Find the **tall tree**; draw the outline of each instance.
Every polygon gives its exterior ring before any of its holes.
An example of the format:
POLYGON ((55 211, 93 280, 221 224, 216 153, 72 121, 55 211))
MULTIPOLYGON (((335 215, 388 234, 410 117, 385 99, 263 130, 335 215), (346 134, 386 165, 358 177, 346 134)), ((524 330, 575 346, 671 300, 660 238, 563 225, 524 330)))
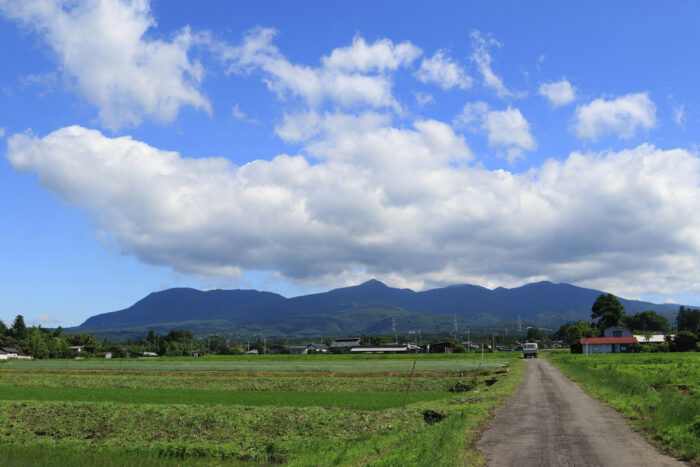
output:
POLYGON ((11 334, 17 339, 24 339, 27 334, 27 329, 22 315, 17 315, 11 329, 11 334))
POLYGON ((700 331, 700 310, 695 310, 682 306, 679 308, 679 312, 676 318, 677 330, 680 331, 686 330, 689 331, 696 332, 700 331))
POLYGON ((623 318, 625 314, 625 310, 623 306, 615 296, 611 294, 601 294, 596 300, 592 307, 592 320, 598 319, 597 325, 601 330, 609 327, 619 326, 622 322, 623 318))
POLYGON ((668 320, 664 317, 659 315, 653 311, 646 310, 628 317, 624 321, 626 326, 635 331, 661 331, 665 333, 669 331, 669 325, 668 320))

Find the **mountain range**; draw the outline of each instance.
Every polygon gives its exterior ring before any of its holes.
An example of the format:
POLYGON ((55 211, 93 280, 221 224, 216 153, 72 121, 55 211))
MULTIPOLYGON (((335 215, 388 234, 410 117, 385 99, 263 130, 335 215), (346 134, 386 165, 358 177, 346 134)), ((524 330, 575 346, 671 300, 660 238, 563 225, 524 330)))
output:
MULTIPOLYGON (((199 335, 214 333, 229 337, 264 334, 269 337, 335 336, 357 334, 389 334, 394 319, 398 333, 420 330, 424 332, 453 329, 455 320, 460 329, 473 328, 514 327, 518 320, 525 326, 556 328, 563 323, 580 319, 589 321, 592 303, 603 292, 567 284, 537 282, 510 289, 500 287, 492 290, 479 286, 464 284, 418 292, 408 289, 392 288, 377 280, 371 280, 359 285, 335 289, 326 292, 289 298, 274 293, 254 290, 216 290, 204 291, 188 288, 174 288, 152 293, 126 309, 92 316, 79 326, 66 329, 67 333, 86 332, 117 338, 144 336, 150 329, 162 334, 172 329, 188 329, 199 335)), ((652 310, 674 321, 679 306, 672 304, 657 304, 634 300, 619 299, 629 314, 645 310, 652 310)))

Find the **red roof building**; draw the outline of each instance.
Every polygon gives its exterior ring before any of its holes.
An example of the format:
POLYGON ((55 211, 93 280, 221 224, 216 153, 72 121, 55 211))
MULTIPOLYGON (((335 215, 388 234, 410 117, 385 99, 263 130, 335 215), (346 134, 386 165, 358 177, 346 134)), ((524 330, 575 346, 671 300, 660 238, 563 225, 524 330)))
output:
POLYGON ((625 353, 629 351, 629 345, 637 342, 636 337, 584 337, 580 339, 583 353, 625 353))
POLYGON ((636 343, 637 339, 634 337, 592 337, 588 338, 584 337, 580 339, 581 344, 618 344, 627 344, 636 343))

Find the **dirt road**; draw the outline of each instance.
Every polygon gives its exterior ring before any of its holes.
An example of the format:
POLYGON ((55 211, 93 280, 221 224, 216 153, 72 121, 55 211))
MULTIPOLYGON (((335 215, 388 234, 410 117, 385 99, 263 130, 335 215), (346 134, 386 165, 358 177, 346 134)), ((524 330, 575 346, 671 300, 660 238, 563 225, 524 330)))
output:
POLYGON ((476 445, 486 457, 489 466, 612 466, 679 466, 686 464, 659 453, 638 434, 632 431, 625 420, 615 411, 589 396, 548 362, 541 359, 528 359, 525 379, 514 396, 505 405, 496 411, 495 417, 476 445))

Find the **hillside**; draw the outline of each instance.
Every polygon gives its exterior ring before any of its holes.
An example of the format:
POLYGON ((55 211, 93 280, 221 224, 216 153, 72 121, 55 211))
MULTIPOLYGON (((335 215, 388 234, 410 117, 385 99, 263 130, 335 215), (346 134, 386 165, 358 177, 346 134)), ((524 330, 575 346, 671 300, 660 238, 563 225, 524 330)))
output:
MULTIPOLYGON (((375 279, 359 285, 336 289, 327 292, 290 298, 273 293, 250 290, 222 290, 202 291, 185 288, 170 289, 150 294, 127 309, 95 315, 77 327, 67 329, 68 332, 92 332, 98 335, 122 336, 143 335, 151 329, 162 333, 174 328, 188 329, 200 335, 215 332, 228 335, 262 333, 271 336, 311 336, 391 332, 391 318, 397 319, 399 333, 419 329, 429 331, 452 329, 455 314, 460 328, 470 327, 514 326, 519 317, 524 325, 554 328, 568 321, 590 318, 590 309, 597 296, 604 292, 569 285, 540 282, 510 289, 498 288, 492 290, 472 285, 457 285, 420 292, 389 287, 375 279)), ((629 314, 651 309, 673 320, 678 306, 620 299, 629 314)))

